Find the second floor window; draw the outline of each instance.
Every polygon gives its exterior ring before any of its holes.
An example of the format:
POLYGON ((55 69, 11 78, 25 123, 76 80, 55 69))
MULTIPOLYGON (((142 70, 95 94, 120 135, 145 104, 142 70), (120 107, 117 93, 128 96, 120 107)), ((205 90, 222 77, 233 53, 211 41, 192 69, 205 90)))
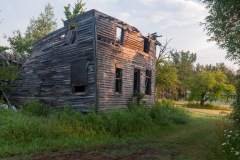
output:
POLYGON ((123 44, 124 32, 124 30, 122 28, 118 27, 116 27, 116 43, 123 44))
POLYGON ((150 42, 148 38, 144 38, 144 46, 143 50, 145 53, 149 53, 150 49, 150 42))

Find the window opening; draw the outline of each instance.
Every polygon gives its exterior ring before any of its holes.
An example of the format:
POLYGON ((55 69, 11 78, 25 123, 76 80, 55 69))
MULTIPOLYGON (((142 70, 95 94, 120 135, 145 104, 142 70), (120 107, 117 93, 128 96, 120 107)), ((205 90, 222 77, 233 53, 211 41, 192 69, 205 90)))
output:
POLYGON ((122 93, 122 69, 118 68, 116 68, 116 72, 115 75, 116 73, 115 78, 115 92, 122 93))
POLYGON ((116 27, 116 43, 123 44, 123 39, 124 35, 123 31, 124 32, 122 28, 118 27, 116 27))
POLYGON ((76 38, 76 28, 77 24, 75 23, 71 23, 73 24, 68 25, 68 31, 66 35, 66 43, 69 44, 73 44, 75 42, 76 38))
POLYGON ((71 81, 72 93, 83 93, 85 94, 87 86, 87 66, 88 64, 87 59, 78 59, 71 62, 71 81))
POLYGON ((83 85, 79 86, 74 86, 73 89, 73 93, 79 93, 87 91, 86 90, 86 85, 83 85))
POLYGON ((138 92, 139 94, 140 90, 140 70, 138 69, 134 69, 134 92, 138 92))
POLYGON ((143 49, 145 53, 149 53, 150 47, 150 42, 148 38, 144 38, 144 49, 143 49))
POLYGON ((147 95, 151 95, 151 71, 150 70, 146 70, 146 74, 145 87, 145 94, 147 95))

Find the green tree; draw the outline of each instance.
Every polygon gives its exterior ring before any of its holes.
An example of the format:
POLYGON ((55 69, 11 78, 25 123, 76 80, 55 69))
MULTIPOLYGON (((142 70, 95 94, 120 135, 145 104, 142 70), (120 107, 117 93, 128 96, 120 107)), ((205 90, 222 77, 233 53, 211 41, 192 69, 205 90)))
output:
POLYGON ((27 28, 25 35, 31 39, 32 39, 33 42, 45 36, 51 32, 55 30, 56 30, 57 26, 56 20, 54 15, 53 8, 50 4, 49 2, 45 7, 44 12, 40 13, 38 17, 36 19, 34 18, 30 19, 30 23, 28 27, 27 28))
POLYGON ((33 45, 34 42, 48 34, 56 29, 57 27, 56 19, 54 18, 53 7, 52 8, 49 2, 45 7, 44 12, 40 13, 38 17, 36 19, 34 18, 30 19, 30 23, 26 30, 25 34, 23 35, 19 30, 13 31, 14 35, 13 37, 9 37, 8 40, 10 43, 10 48, 13 52, 14 54, 22 57, 25 58, 28 56, 32 49, 33 45))
POLYGON ((240 5, 239 1, 235 0, 202 0, 206 5, 206 7, 208 10, 209 15, 205 18, 205 22, 203 23, 202 23, 205 27, 207 34, 210 38, 209 39, 210 41, 214 41, 221 47, 219 48, 227 49, 227 53, 226 58, 237 61, 239 64, 240 62, 240 24, 240 5))
POLYGON ((162 97, 176 99, 177 97, 177 89, 179 82, 177 74, 177 69, 166 61, 162 59, 158 59, 157 61, 156 68, 156 92, 157 98, 164 98, 162 97))
POLYGON ((187 91, 188 87, 185 83, 187 79, 188 78, 193 75, 194 71, 194 64, 197 58, 195 53, 190 53, 190 51, 174 51, 176 52, 171 52, 172 64, 177 68, 178 72, 178 76, 180 83, 178 89, 178 96, 181 98, 185 98, 186 96, 187 91))
POLYGON ((23 34, 19 31, 21 30, 16 30, 13 32, 14 36, 13 37, 9 37, 8 40, 10 44, 10 49, 12 50, 13 54, 21 57, 26 59, 30 52, 31 52, 33 44, 33 42, 31 38, 27 36, 21 35, 23 34))
POLYGON ((232 99, 235 92, 235 88, 233 85, 227 84, 226 83, 227 78, 222 71, 211 71, 203 70, 188 79, 188 84, 190 92, 189 99, 189 100, 193 100, 200 101, 200 105, 203 106, 206 101, 208 101, 223 100, 228 101, 232 99))
POLYGON ((83 14, 86 10, 87 9, 83 8, 85 5, 86 4, 81 1, 83 0, 77 0, 77 1, 72 9, 72 12, 71 9, 71 4, 69 4, 66 6, 64 6, 64 13, 67 20, 71 19, 75 17, 80 14, 83 14))
POLYGON ((237 77, 236 72, 232 69, 231 69, 228 67, 223 63, 216 63, 216 65, 207 65, 204 67, 206 70, 213 71, 221 71, 225 74, 227 78, 227 82, 225 83, 233 85, 236 87, 237 83, 237 77))
POLYGON ((0 46, 0 52, 2 52, 10 48, 7 47, 1 46, 0 46))

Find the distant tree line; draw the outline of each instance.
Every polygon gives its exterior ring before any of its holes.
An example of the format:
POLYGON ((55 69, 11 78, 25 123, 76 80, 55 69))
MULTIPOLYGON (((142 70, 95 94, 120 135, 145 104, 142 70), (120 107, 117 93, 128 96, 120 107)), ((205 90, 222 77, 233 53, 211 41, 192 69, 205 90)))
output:
POLYGON ((163 57, 158 57, 156 67, 156 99, 163 98, 178 100, 192 100, 199 101, 202 107, 206 101, 212 101, 221 100, 226 102, 231 101, 234 97, 235 93, 236 81, 236 72, 232 69, 228 68, 224 63, 218 63, 215 65, 207 65, 195 64, 197 58, 196 53, 192 53, 189 51, 175 51, 171 50, 168 54, 167 59, 163 57))

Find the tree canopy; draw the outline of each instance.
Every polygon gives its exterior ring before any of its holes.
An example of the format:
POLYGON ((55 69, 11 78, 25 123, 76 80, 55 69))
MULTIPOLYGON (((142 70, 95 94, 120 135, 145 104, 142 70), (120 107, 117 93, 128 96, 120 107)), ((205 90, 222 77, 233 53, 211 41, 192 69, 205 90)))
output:
POLYGON ((70 19, 74 18, 75 17, 80 14, 84 13, 86 9, 82 7, 86 6, 84 5, 86 4, 81 1, 83 0, 77 0, 77 1, 74 6, 73 8, 72 6, 72 12, 71 9, 71 4, 69 4, 66 6, 64 6, 64 13, 67 20, 70 19))
POLYGON ((203 0, 203 3, 205 3, 208 10, 209 15, 205 18, 205 23, 203 23, 205 26, 205 30, 207 31, 207 35, 211 38, 209 38, 210 41, 214 41, 222 48, 227 50, 227 53, 226 58, 237 61, 237 63, 240 63, 240 5, 239 1, 235 0, 203 0))
POLYGON ((190 78, 189 77, 188 84, 190 92, 189 99, 189 100, 193 100, 200 101, 200 105, 203 106, 205 101, 225 100, 225 101, 232 100, 233 96, 235 92, 235 87, 232 85, 226 83, 227 78, 225 74, 222 72, 218 70, 219 71, 212 71, 202 70, 190 78))
POLYGON ((177 72, 178 76, 180 82, 178 88, 178 94, 179 98, 183 98, 186 97, 186 94, 188 86, 185 83, 187 78, 188 78, 193 75, 194 69, 194 64, 197 58, 196 53, 192 53, 189 51, 174 51, 176 52, 171 52, 172 64, 177 68, 177 72))
POLYGON ((167 61, 162 59, 158 59, 157 61, 156 68, 156 83, 157 91, 156 96, 157 94, 157 98, 163 98, 161 97, 176 99, 177 97, 177 89, 179 82, 177 73, 177 69, 168 62, 167 61))
POLYGON ((33 46, 33 43, 37 40, 43 37, 49 33, 55 30, 57 27, 56 19, 54 17, 53 6, 52 8, 49 2, 45 7, 44 12, 40 13, 38 17, 36 18, 34 18, 34 17, 30 19, 30 23, 26 30, 25 34, 23 34, 19 31, 21 30, 16 30, 12 33, 14 33, 14 36, 13 37, 9 37, 8 40, 10 43, 10 48, 13 52, 13 54, 26 58, 31 51, 33 46))

